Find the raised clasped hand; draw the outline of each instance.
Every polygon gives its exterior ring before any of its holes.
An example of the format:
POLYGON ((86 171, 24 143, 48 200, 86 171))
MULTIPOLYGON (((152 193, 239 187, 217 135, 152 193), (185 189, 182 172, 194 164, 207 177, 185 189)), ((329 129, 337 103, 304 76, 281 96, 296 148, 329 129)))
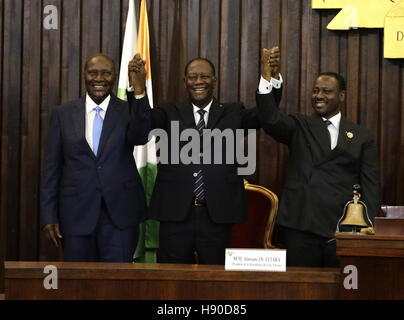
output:
POLYGON ((129 63, 128 68, 129 78, 130 84, 133 88, 136 95, 145 93, 146 81, 146 74, 147 76, 145 65, 146 65, 146 61, 141 59, 141 57, 139 53, 137 53, 134 57, 129 63))

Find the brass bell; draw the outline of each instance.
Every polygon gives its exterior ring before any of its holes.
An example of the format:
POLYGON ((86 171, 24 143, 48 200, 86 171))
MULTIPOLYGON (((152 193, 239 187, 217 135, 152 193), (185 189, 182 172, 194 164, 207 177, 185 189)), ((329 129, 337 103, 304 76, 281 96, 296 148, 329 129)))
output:
POLYGON ((370 227, 374 227, 368 216, 367 208, 364 202, 360 201, 361 196, 359 192, 360 186, 355 184, 353 187, 353 200, 350 201, 345 205, 343 214, 340 219, 337 225, 337 232, 340 232, 339 227, 341 226, 350 227, 353 233, 360 232, 360 229, 370 227), (370 224, 365 221, 365 217, 366 217, 370 224))

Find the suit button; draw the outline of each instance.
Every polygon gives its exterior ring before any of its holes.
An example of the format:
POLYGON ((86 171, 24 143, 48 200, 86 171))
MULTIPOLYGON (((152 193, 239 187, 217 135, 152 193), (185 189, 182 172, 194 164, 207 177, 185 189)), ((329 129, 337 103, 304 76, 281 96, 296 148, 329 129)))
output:
POLYGON ((102 169, 102 166, 98 166, 98 169, 102 169))
POLYGON ((193 172, 193 176, 196 177, 199 175, 195 172, 194 174, 193 172))

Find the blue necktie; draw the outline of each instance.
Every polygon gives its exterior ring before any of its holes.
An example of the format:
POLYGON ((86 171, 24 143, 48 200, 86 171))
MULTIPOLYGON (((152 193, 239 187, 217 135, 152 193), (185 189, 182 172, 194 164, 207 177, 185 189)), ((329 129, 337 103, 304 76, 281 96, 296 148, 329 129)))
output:
POLYGON ((102 129, 103 124, 103 120, 100 114, 100 112, 102 109, 98 106, 93 109, 96 111, 96 114, 94 118, 93 127, 93 151, 96 156, 97 156, 98 148, 100 140, 102 129))
MULTIPOLYGON (((196 198, 201 199, 201 200, 205 198, 205 192, 203 178, 203 173, 202 169, 198 169, 194 174, 194 194, 196 198)), ((200 116, 200 119, 196 127, 199 132, 200 136, 204 135, 203 134, 203 130, 205 127, 204 115, 206 111, 201 109, 198 112, 200 116)))

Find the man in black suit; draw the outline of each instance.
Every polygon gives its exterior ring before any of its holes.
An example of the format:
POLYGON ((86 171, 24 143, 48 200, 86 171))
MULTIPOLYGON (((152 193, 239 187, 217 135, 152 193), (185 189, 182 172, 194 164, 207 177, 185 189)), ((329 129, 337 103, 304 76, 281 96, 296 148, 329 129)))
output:
MULTIPOLYGON (((246 199, 242 177, 237 174, 238 165, 235 153, 231 162, 222 158, 222 163, 213 163, 214 156, 221 151, 227 156, 228 147, 224 138, 217 149, 212 144, 209 149, 212 162, 208 165, 204 159, 202 164, 194 163, 189 164, 175 163, 171 160, 166 164, 160 163, 150 206, 150 218, 160 220, 160 242, 159 261, 167 263, 194 263, 194 251, 198 253, 199 264, 225 264, 225 248, 230 246, 232 224, 246 221, 248 216, 246 199)), ((179 136, 188 129, 198 130, 197 140, 207 133, 203 129, 215 129, 231 131, 234 137, 237 129, 259 129, 260 125, 256 108, 246 109, 239 103, 220 104, 213 96, 216 78, 214 65, 208 59, 198 58, 189 62, 185 68, 184 83, 189 99, 183 102, 170 103, 152 110, 153 128, 163 128, 168 134, 168 142, 175 138, 175 130, 171 130, 173 124, 177 124, 179 136)), ((144 63, 138 55, 130 62, 130 76, 136 99, 134 104, 149 105, 147 97, 141 94, 145 91, 144 63)), ((167 158, 172 159, 172 154, 178 151, 170 144, 167 158)), ((178 141, 179 149, 185 146, 190 141, 178 141)), ((280 92, 275 92, 276 98, 280 100, 280 92)))
POLYGON ((61 239, 65 261, 83 261, 132 262, 138 239, 138 224, 146 218, 146 202, 143 188, 133 155, 133 146, 146 144, 151 126, 151 117, 149 108, 144 108, 140 105, 129 105, 112 94, 112 89, 116 78, 115 67, 111 58, 103 54, 96 54, 85 63, 84 78, 87 91, 87 95, 78 100, 61 105, 52 110, 50 125, 44 160, 41 190, 41 217, 43 229, 50 240, 58 247, 61 239))
MULTIPOLYGON (((311 115, 295 114, 286 115, 280 112, 272 93, 262 92, 256 95, 260 116, 265 132, 280 142, 288 146, 290 153, 290 164, 289 173, 282 194, 278 213, 277 226, 287 249, 287 265, 321 267, 338 267, 334 235, 338 221, 343 212, 344 206, 353 196, 352 189, 355 184, 361 185, 361 199, 367 206, 370 219, 374 219, 380 209, 380 187, 377 149, 372 135, 369 130, 342 117, 340 111, 345 99, 346 90, 345 81, 340 75, 333 73, 322 73, 315 81, 312 93, 312 106, 315 112, 311 115)), ((262 63, 266 66, 263 77, 269 80, 272 71, 269 64, 270 50, 263 49, 262 63)), ((272 68, 278 69, 279 65, 272 68)))

